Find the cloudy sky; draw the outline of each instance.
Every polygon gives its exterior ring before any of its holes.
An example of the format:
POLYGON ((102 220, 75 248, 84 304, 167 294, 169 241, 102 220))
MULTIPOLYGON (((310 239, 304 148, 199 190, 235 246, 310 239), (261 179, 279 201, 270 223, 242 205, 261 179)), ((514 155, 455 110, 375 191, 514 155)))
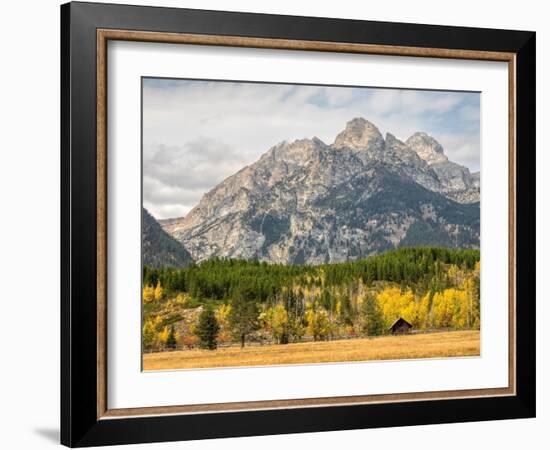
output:
POLYGON ((271 147, 280 142, 316 136, 329 145, 348 121, 355 117, 364 117, 376 125, 383 134, 390 132, 400 139, 405 140, 416 131, 424 131, 436 138, 443 146, 448 157, 474 171, 479 170, 480 120, 480 95, 476 93, 314 86, 144 78, 143 83, 143 204, 157 219, 183 216, 198 203, 203 194, 246 165, 254 162, 271 147))

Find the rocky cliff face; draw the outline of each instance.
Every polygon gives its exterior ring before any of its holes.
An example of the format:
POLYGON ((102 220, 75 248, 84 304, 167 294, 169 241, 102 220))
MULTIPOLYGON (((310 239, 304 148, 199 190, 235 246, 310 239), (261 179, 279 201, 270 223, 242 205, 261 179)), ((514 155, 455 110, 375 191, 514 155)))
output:
POLYGON ((158 222, 165 232, 166 232, 170 235, 172 235, 175 230, 183 224, 185 217, 177 217, 179 218, 174 218, 162 219, 158 220, 158 222))
POLYGON ((406 141, 406 145, 418 154, 433 170, 436 174, 440 182, 440 187, 435 190, 444 194, 444 195, 461 203, 468 203, 479 202, 479 172, 471 174, 468 168, 450 161, 444 153, 442 146, 433 138, 425 133, 417 132, 406 141))
POLYGON ((147 210, 143 207, 142 212, 142 256, 143 264, 152 267, 182 267, 193 261, 191 256, 179 241, 176 240, 163 230, 161 226, 147 210))
POLYGON ((404 143, 388 133, 385 139, 373 124, 362 118, 350 120, 333 144, 328 145, 316 138, 281 143, 268 150, 258 161, 229 177, 205 195, 197 206, 184 218, 163 224, 165 230, 185 246, 196 261, 216 257, 241 258, 292 264, 338 262, 356 259, 402 245, 433 245, 479 248, 479 174, 471 175, 468 169, 448 160, 440 144, 424 133, 416 133, 404 143))

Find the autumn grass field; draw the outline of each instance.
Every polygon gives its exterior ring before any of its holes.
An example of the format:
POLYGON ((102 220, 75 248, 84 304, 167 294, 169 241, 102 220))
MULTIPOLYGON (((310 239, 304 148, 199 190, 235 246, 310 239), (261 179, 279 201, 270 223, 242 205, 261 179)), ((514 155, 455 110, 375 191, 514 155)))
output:
POLYGON ((280 345, 247 346, 243 349, 236 347, 221 348, 213 351, 205 350, 189 350, 168 352, 150 353, 144 355, 143 366, 144 370, 159 370, 240 366, 258 366, 353 361, 384 360, 468 356, 476 356, 480 354, 480 331, 467 331, 452 331, 358 339, 299 343, 280 345))

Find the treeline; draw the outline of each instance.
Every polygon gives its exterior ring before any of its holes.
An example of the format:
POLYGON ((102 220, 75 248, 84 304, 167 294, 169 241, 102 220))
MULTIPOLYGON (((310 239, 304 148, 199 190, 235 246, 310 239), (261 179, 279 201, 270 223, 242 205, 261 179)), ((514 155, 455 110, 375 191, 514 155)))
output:
POLYGON ((432 248, 404 248, 354 262, 313 266, 291 266, 253 261, 215 259, 181 269, 157 269, 143 267, 144 331, 144 348, 151 349, 200 346, 213 349, 220 343, 239 343, 243 346, 247 340, 284 343, 307 339, 320 340, 385 334, 393 321, 402 316, 417 329, 446 328, 479 328, 479 251, 432 248))
POLYGON ((443 267, 449 264, 471 270, 479 259, 479 250, 472 250, 437 248, 403 248, 355 262, 309 266, 275 264, 253 261, 214 259, 197 264, 193 264, 183 269, 157 269, 143 266, 143 286, 155 286, 159 280, 166 292, 185 292, 197 299, 209 299, 224 300, 231 297, 235 289, 244 286, 253 290, 256 298, 260 302, 264 302, 275 297, 286 288, 296 285, 332 287, 360 280, 367 285, 377 281, 387 281, 409 286, 415 290, 439 290, 449 284, 444 272, 443 267))

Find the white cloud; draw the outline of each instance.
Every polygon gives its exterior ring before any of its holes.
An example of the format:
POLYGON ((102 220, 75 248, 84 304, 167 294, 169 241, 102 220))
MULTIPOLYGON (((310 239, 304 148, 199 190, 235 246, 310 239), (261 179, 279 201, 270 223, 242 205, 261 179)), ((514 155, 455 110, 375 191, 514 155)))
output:
POLYGON ((475 172, 479 170, 480 162, 480 140, 479 133, 464 133, 463 135, 449 134, 438 134, 434 133, 433 135, 441 144, 450 160, 465 166, 469 168, 471 172, 475 172))

